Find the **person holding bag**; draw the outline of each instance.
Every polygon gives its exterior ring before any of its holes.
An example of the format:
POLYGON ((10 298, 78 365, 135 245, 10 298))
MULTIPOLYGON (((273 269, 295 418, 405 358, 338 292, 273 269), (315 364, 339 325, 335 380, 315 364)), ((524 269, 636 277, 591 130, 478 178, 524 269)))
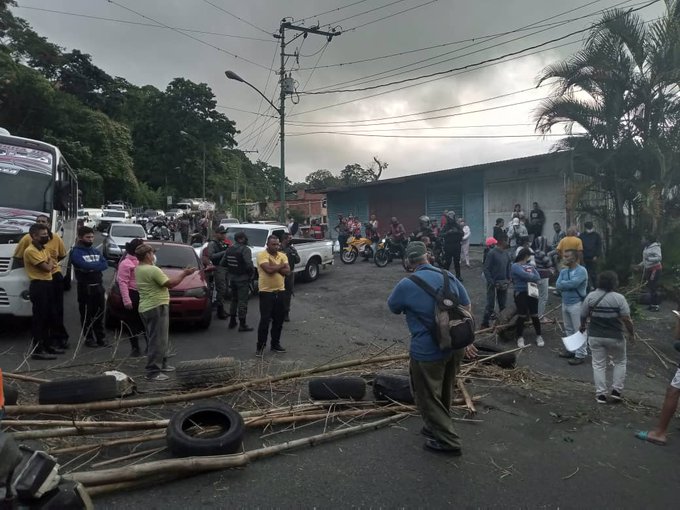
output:
POLYGON ((530 317, 536 333, 536 345, 540 347, 544 347, 544 341, 541 334, 541 324, 538 315, 538 298, 539 294, 537 283, 541 278, 535 267, 528 262, 532 255, 531 250, 523 248, 518 254, 515 260, 511 267, 511 274, 514 290, 514 299, 518 317, 516 325, 517 341, 517 346, 521 348, 525 347, 525 342, 523 335, 524 323, 527 317, 530 317))
POLYGON ((624 326, 630 339, 634 340, 634 327, 631 319, 629 306, 624 296, 616 292, 618 285, 617 275, 612 271, 605 271, 598 276, 597 288, 586 296, 581 309, 581 321, 580 332, 585 332, 587 327, 588 341, 592 355, 593 376, 596 394, 596 403, 601 404, 607 403, 607 391, 606 370, 608 358, 611 356, 614 365, 612 387, 610 395, 613 402, 620 402, 622 398, 622 392, 625 380, 627 363, 624 326))

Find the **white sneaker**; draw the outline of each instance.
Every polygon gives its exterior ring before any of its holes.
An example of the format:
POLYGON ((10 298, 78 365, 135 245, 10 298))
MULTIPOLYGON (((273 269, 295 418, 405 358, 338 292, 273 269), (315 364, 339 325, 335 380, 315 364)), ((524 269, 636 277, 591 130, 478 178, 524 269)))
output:
POLYGON ((538 347, 542 347, 546 344, 545 343, 541 335, 540 335, 536 337, 536 344, 538 347))
POLYGON ((517 347, 520 348, 524 348, 525 346, 525 342, 523 337, 519 337, 517 341, 517 347))

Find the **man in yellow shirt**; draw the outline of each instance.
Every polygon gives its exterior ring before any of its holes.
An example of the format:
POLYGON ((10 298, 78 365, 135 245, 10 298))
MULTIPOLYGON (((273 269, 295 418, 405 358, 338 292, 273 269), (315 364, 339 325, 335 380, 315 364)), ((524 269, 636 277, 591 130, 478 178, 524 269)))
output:
MULTIPOLYGON (((53 234, 49 229, 49 217, 45 215, 39 215, 36 219, 36 223, 45 226, 48 230, 48 234, 49 240, 44 247, 52 259, 55 263, 52 272, 53 298, 51 302, 50 308, 52 312, 49 335, 51 343, 61 349, 67 349, 69 336, 64 326, 64 279, 58 262, 66 257, 66 250, 61 236, 53 234)), ((23 255, 26 248, 31 245, 32 241, 30 234, 26 234, 18 243, 13 256, 18 259, 23 259, 23 255)))
POLYGON ((24 268, 30 280, 29 292, 32 305, 33 318, 31 323, 32 327, 33 346, 31 358, 41 360, 49 360, 56 359, 55 354, 63 354, 63 350, 58 350, 49 345, 49 334, 53 313, 52 303, 53 299, 53 273, 56 261, 52 259, 49 252, 45 247, 49 241, 49 231, 45 225, 37 223, 30 226, 29 233, 32 242, 23 251, 24 268))
POLYGON ((577 231, 575 227, 570 227, 567 229, 566 236, 558 243, 556 250, 561 260, 564 256, 565 252, 572 250, 576 251, 578 254, 578 263, 583 265, 583 245, 581 239, 577 235, 577 231))
POLYGON ((286 254, 279 251, 280 241, 277 236, 271 235, 267 240, 266 250, 258 254, 257 258, 260 316, 257 345, 256 356, 262 358, 269 334, 270 322, 271 324, 271 351, 279 354, 287 351, 280 345, 280 338, 286 311, 285 300, 285 276, 290 273, 290 268, 286 254))

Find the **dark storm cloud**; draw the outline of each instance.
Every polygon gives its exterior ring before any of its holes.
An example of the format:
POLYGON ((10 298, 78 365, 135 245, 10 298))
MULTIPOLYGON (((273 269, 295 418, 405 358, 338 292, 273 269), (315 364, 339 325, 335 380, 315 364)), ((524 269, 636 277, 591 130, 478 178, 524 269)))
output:
MULTIPOLYGON (((225 51, 221 51, 164 28, 155 28, 88 19, 16 8, 16 14, 27 19, 40 34, 67 48, 76 48, 93 55, 95 63, 111 74, 121 76, 138 85, 151 84, 163 89, 177 75, 211 85, 220 105, 274 114, 250 88, 224 78, 224 69, 233 70, 259 88, 274 96, 276 75, 261 67, 279 66, 275 39, 269 33, 276 31, 283 17, 299 18, 353 3, 349 0, 293 0, 209 1, 265 30, 261 31, 199 0, 115 0, 121 4, 170 26, 265 39, 269 42, 193 33, 189 34, 225 51)), ((573 18, 618 4, 623 0, 604 0, 564 2, 560 0, 518 0, 510 3, 493 0, 442 0, 334 38, 319 60, 318 52, 326 41, 313 35, 290 45, 288 52, 300 47, 300 68, 310 68, 318 61, 320 66, 363 59, 466 39, 500 32, 519 28, 571 9, 577 9, 553 21, 573 18)), ((527 139, 490 139, 486 140, 357 138, 337 135, 309 135, 287 139, 287 172, 292 180, 302 180, 308 172, 321 168, 337 171, 352 162, 368 164, 375 155, 388 162, 391 176, 527 155, 547 151, 555 140, 527 139)), ((577 44, 363 100, 364 96, 382 91, 302 97, 299 105, 286 104, 292 114, 346 101, 350 103, 288 118, 291 122, 324 123, 399 115, 477 101, 533 86, 537 75, 545 65, 579 49, 577 44)), ((475 54, 463 56, 473 51, 531 33, 525 31, 466 48, 471 42, 355 65, 292 72, 300 88, 309 80, 306 91, 356 79, 449 52, 455 52, 417 65, 423 66, 446 59, 452 60, 413 72, 413 66, 389 72, 397 75, 382 81, 390 81, 465 65, 526 47, 588 26, 595 18, 589 18, 475 54)), ((537 102, 521 106, 416 123, 378 126, 384 128, 486 125, 504 123, 528 123, 537 102)), ((30 0, 30 6, 145 23, 154 23, 106 1, 74 0, 30 0)), ((243 132, 238 138, 243 149, 256 148, 274 164, 278 164, 278 150, 264 152, 266 142, 274 136, 274 129, 263 134, 255 147, 252 129, 245 129, 254 119, 253 115, 232 110, 223 110, 243 132)), ((392 131, 404 135, 523 134, 532 132, 530 125, 502 128, 392 131)), ((408 0, 340 23, 344 30, 425 2, 408 0)), ((320 23, 328 23, 390 3, 371 0, 321 16, 320 23)), ((548 91, 544 89, 447 111, 457 113, 541 97, 548 91)), ((355 127, 287 126, 288 133, 324 130, 356 131, 355 127)), ((660 5, 641 11, 646 20, 659 15, 660 5)), ((299 67, 291 57, 287 69, 299 67)), ((340 88, 361 86, 349 83, 340 88)))

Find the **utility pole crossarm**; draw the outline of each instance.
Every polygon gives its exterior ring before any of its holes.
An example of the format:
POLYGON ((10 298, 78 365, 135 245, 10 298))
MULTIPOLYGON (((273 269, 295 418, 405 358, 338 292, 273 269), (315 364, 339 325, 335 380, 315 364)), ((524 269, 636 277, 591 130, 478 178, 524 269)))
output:
POLYGON ((281 28, 293 30, 320 35, 327 37, 330 39, 335 36, 338 36, 342 34, 342 32, 335 31, 331 32, 326 31, 322 31, 315 27, 305 27, 293 25, 289 22, 284 22, 281 24, 281 28))

